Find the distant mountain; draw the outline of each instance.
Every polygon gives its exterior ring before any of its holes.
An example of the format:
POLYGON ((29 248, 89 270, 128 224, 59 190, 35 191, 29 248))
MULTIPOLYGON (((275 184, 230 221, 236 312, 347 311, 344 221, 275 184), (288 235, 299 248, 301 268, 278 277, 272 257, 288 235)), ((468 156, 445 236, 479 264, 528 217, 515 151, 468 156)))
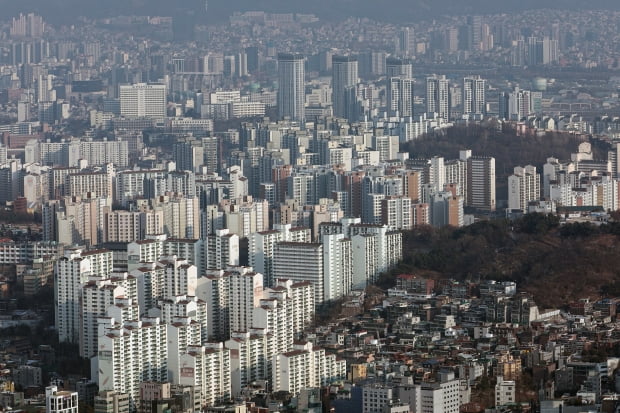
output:
MULTIPOLYGON (((287 12, 314 13, 324 19, 339 19, 349 16, 368 17, 393 22, 413 21, 446 15, 465 14, 484 14, 521 11, 531 9, 551 8, 556 9, 597 9, 620 10, 620 3, 616 0, 593 0, 586 2, 579 0, 522 0, 518 2, 503 0, 388 0, 317 0, 313 1, 299 0, 210 0, 208 14, 212 22, 225 18, 237 11, 260 10, 271 12, 287 12)), ((78 16, 99 17, 127 14, 138 15, 170 15, 180 9, 191 9, 201 13, 204 9, 205 0, 109 0, 105 1, 93 0, 24 0, 17 2, 13 0, 0 0, 0 8, 5 18, 20 12, 34 11, 43 15, 52 21, 60 21, 67 23, 78 16)))

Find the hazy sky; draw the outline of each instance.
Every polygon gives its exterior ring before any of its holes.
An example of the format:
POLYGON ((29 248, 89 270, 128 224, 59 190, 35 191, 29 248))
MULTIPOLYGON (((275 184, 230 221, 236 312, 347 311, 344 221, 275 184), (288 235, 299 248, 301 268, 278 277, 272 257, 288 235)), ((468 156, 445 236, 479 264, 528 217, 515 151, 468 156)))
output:
MULTIPOLYGON (((586 8, 620 10, 620 0, 591 0, 586 2, 581 0, 398 0, 239 0, 209 0, 209 21, 214 22, 230 15, 235 11, 262 10, 270 12, 290 12, 313 13, 324 19, 340 19, 347 16, 367 16, 382 20, 400 22, 430 18, 448 14, 485 14, 534 8, 560 8, 565 9, 586 8)), ((145 15, 170 15, 179 7, 203 11, 205 0, 16 0, 0 0, 0 9, 5 19, 19 12, 33 11, 42 14, 52 21, 62 21, 66 23, 72 18, 82 15, 90 17, 112 16, 124 14, 145 15)))

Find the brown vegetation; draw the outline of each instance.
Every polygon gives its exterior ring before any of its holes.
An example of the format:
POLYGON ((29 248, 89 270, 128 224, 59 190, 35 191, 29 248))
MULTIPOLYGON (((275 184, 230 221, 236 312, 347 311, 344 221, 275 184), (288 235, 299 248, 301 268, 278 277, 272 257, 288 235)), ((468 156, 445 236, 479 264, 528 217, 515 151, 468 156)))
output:
POLYGON ((386 287, 392 285, 396 273, 411 273, 433 278, 453 278, 459 280, 479 280, 490 279, 515 281, 521 289, 532 293, 539 306, 547 308, 565 306, 572 301, 585 297, 615 296, 620 294, 620 224, 613 223, 599 227, 589 224, 568 224, 560 227, 556 217, 531 214, 514 223, 506 220, 484 221, 462 228, 422 228, 406 233, 404 239, 404 259, 400 266, 381 280, 381 286, 386 287))

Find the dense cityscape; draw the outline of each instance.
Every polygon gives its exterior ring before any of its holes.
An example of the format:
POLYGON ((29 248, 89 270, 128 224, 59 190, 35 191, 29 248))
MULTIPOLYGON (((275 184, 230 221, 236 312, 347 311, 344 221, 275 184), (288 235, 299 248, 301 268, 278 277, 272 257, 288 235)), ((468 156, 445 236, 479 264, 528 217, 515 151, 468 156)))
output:
POLYGON ((404 24, 363 17, 340 19, 309 13, 237 12, 216 23, 208 19, 208 1, 164 15, 85 16, 66 24, 31 11, 0 18, 0 413, 217 413, 335 412, 394 413, 620 412, 620 255, 620 15, 620 11, 543 9, 497 14, 448 15, 404 24))

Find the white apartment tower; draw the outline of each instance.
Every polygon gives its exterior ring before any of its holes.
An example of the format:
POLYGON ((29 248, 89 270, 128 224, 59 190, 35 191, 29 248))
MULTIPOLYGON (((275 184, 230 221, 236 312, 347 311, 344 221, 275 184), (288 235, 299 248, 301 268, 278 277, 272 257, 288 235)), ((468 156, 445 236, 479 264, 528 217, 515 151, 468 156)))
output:
POLYGON ((413 104, 414 98, 413 91, 414 79, 403 77, 390 77, 387 81, 387 107, 389 116, 394 116, 402 118, 413 117, 413 104))
POLYGON ((268 379, 268 370, 267 361, 268 357, 267 348, 268 338, 264 329, 251 329, 250 331, 244 332, 232 332, 230 339, 225 342, 225 347, 231 350, 231 355, 230 359, 231 367, 231 388, 232 394, 234 397, 241 395, 242 390, 255 381, 268 379))
POLYGON ((331 234, 329 235, 322 235, 321 242, 323 246, 324 284, 324 300, 326 301, 338 299, 346 295, 350 292, 352 285, 352 276, 353 265, 352 258, 351 239, 345 238, 344 234, 331 234))
POLYGON ((214 235, 207 235, 204 239, 203 245, 202 262, 201 267, 206 270, 211 269, 224 269, 230 266, 235 266, 239 265, 239 235, 230 233, 229 229, 217 229, 214 235))
POLYGON ((437 117, 447 121, 450 119, 450 91, 449 82, 445 75, 438 76, 436 75, 431 77, 427 77, 426 81, 427 93, 426 97, 427 115, 432 118, 436 115, 437 117))
POLYGON ((97 376, 100 390, 110 390, 130 394, 130 410, 135 411, 139 406, 140 384, 145 381, 163 382, 168 380, 166 325, 157 318, 152 318, 109 325, 103 328, 103 334, 99 336, 97 376))
POLYGON ((253 326, 252 316, 255 308, 263 297, 263 275, 253 271, 251 267, 229 267, 225 270, 213 270, 208 272, 207 276, 199 279, 197 294, 199 298, 206 302, 207 308, 207 317, 209 321, 208 333, 209 339, 216 339, 225 340, 229 338, 232 332, 247 331, 253 326))
POLYGON ((127 273, 114 274, 111 278, 90 281, 84 285, 82 292, 81 313, 80 356, 84 358, 89 358, 97 354, 98 331, 98 318, 106 316, 108 308, 116 304, 118 299, 126 299, 137 300, 137 283, 136 279, 127 275, 127 273))
POLYGON ((346 362, 343 360, 337 360, 335 355, 326 355, 324 349, 313 349, 312 343, 296 343, 293 347, 293 351, 277 355, 272 363, 273 379, 273 391, 286 391, 294 395, 298 395, 302 389, 306 388, 326 386, 337 381, 343 380, 346 376, 346 362))
POLYGON ((530 201, 538 200, 540 197, 540 175, 536 171, 536 167, 530 165, 523 167, 515 167, 513 175, 508 177, 508 210, 520 210, 526 213, 530 201))
POLYGON ((195 386, 200 389, 201 405, 205 405, 209 406, 229 400, 231 395, 230 349, 224 348, 223 343, 209 343, 205 346, 199 347, 192 346, 187 348, 180 358, 181 362, 179 374, 180 379, 178 384, 195 386))
POLYGON ((81 330, 80 326, 81 322, 80 317, 81 310, 82 288, 90 279, 105 278, 112 272, 112 252, 103 252, 85 253, 79 250, 67 250, 64 256, 57 261, 55 271, 55 324, 60 342, 67 342, 78 343, 81 330))
POLYGON ((172 299, 177 296, 184 295, 194 296, 197 284, 197 267, 193 265, 188 264, 187 260, 179 259, 174 255, 169 257, 164 257, 159 263, 165 268, 162 297, 166 299, 172 299))
POLYGON ((486 100, 485 96, 486 90, 486 81, 478 76, 470 76, 463 79, 463 115, 471 116, 472 115, 484 115, 486 112, 486 100))

